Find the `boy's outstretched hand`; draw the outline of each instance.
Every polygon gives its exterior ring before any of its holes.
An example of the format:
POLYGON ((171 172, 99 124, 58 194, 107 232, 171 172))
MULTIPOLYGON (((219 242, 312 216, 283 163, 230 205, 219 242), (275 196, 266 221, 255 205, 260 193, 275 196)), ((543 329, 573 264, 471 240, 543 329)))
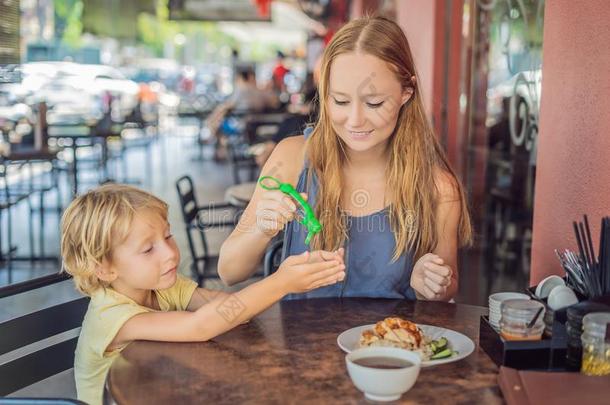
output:
POLYGON ((344 248, 339 248, 338 250, 332 251, 317 250, 309 253, 309 259, 308 263, 316 263, 324 261, 338 260, 342 263, 346 263, 344 259, 345 252, 344 248))
POLYGON ((281 265, 276 274, 289 293, 300 293, 337 283, 345 278, 345 265, 343 261, 342 253, 321 251, 307 252, 307 251, 302 254, 288 257, 281 265))

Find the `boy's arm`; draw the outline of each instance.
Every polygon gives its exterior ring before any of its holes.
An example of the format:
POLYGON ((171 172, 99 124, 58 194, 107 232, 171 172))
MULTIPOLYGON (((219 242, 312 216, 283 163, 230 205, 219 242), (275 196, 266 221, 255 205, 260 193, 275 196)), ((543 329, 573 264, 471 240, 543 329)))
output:
MULTIPOLYGON (((194 312, 180 311, 143 313, 132 317, 122 326, 109 347, 117 347, 122 346, 134 340, 169 341, 173 342, 206 341, 219 335, 244 322, 267 308, 282 298, 288 293, 280 279, 275 274, 232 294, 222 293, 216 296, 206 305, 202 305, 194 312)), ((200 297, 195 299, 197 303, 205 299, 200 297)))
POLYGON ((108 348, 120 347, 134 340, 171 341, 175 342, 196 341, 206 341, 215 337, 248 320, 281 299, 290 292, 303 292, 336 283, 345 277, 345 266, 341 260, 333 260, 308 263, 310 256, 309 251, 302 254, 288 257, 276 272, 270 276, 235 293, 213 298, 211 302, 202 306, 194 312, 183 311, 142 313, 134 316, 125 322, 108 348))
POLYGON ((231 294, 224 291, 216 290, 212 290, 204 288, 196 288, 193 294, 186 310, 190 312, 194 312, 204 305, 213 302, 217 302, 224 299, 231 294))

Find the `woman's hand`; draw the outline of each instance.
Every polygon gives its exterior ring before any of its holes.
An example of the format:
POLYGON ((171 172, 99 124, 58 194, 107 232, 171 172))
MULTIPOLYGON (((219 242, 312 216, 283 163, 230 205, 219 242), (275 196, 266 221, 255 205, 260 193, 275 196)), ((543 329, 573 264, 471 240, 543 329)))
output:
POLYGON ((287 293, 300 293, 337 283, 345 278, 345 266, 341 260, 337 260, 332 252, 315 252, 311 253, 307 251, 302 254, 290 256, 283 262, 274 276, 281 280, 283 286, 287 293), (325 257, 332 257, 331 260, 318 259, 325 257))
MULTIPOLYGON (((262 195, 256 206, 256 229, 271 238, 275 236, 282 230, 288 222, 294 219, 297 208, 296 203, 288 196, 278 190, 269 190, 262 195)), ((301 193, 304 199, 307 199, 307 194, 301 193)))
POLYGON ((430 300, 444 300, 447 292, 453 281, 452 276, 453 272, 450 266, 446 265, 441 257, 433 253, 429 253, 422 256, 416 263, 413 269, 410 283, 415 292, 425 299, 430 300))

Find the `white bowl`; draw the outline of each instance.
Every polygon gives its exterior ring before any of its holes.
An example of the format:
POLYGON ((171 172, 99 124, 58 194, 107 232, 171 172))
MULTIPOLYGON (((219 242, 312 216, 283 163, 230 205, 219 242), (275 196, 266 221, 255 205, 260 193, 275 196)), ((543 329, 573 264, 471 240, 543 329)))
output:
POLYGON ((568 287, 564 285, 558 285, 553 288, 550 292, 547 302, 549 307, 554 311, 570 306, 574 304, 578 303, 578 299, 574 292, 568 287))
POLYGON ((489 296, 489 307, 495 309, 500 309, 500 305, 502 301, 509 299, 531 299, 528 295, 520 293, 510 292, 499 292, 501 293, 496 293, 489 296))
POLYGON ((375 401, 393 401, 397 400, 414 385, 418 377, 421 365, 421 358, 418 353, 398 348, 388 347, 367 347, 355 350, 346 355, 346 359, 347 371, 355 386, 364 393, 366 398, 375 401), (372 357, 386 357, 403 360, 411 363, 412 365, 404 368, 386 369, 369 367, 354 363, 354 361, 372 357))
POLYGON ((547 277, 540 282, 536 288, 535 293, 537 297, 542 299, 547 298, 553 289, 558 286, 566 286, 564 281, 561 277, 554 275, 550 275, 552 276, 547 277))

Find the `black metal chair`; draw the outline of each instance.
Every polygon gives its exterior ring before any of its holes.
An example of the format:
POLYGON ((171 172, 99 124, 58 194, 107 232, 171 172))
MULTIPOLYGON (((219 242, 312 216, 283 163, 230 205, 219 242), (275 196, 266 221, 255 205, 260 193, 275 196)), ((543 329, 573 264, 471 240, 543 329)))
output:
POLYGON ((244 131, 239 135, 227 138, 227 149, 228 157, 232 172, 234 184, 242 184, 241 171, 247 171, 247 181, 251 182, 257 179, 259 172, 259 167, 255 160, 255 156, 251 154, 250 147, 255 144, 266 140, 271 137, 261 138, 260 131, 274 133, 279 129, 281 123, 276 116, 259 113, 237 112, 231 112, 230 115, 240 118, 244 123, 244 131))
POLYGON ((12 280, 12 262, 17 261, 53 261, 58 262, 58 257, 54 255, 46 256, 44 248, 45 238, 45 216, 48 212, 55 213, 59 219, 62 211, 62 204, 61 191, 59 187, 59 169, 57 165, 57 152, 46 149, 36 149, 25 147, 14 150, 8 155, 0 157, 0 180, 2 187, 0 194, 0 223, 2 219, 2 211, 6 211, 6 231, 7 247, 3 248, 2 237, 0 233, 0 260, 5 261, 8 272, 9 284, 12 280), (29 255, 15 255, 16 248, 12 243, 13 221, 12 214, 12 207, 25 200, 29 209, 28 223, 29 255), (39 213, 38 254, 35 250, 33 218, 35 213, 39 213), (49 192, 56 192, 56 206, 47 206, 49 192), (39 202, 37 208, 33 205, 32 200, 37 194, 39 202))
POLYGON ((212 274, 211 269, 215 268, 218 260, 218 255, 211 254, 205 233, 207 229, 211 228, 234 227, 238 222, 240 214, 235 207, 228 203, 212 203, 204 205, 199 205, 195 193, 193 182, 191 176, 182 176, 176 182, 176 187, 178 194, 192 259, 192 272, 201 286, 206 278, 218 278, 217 273, 212 274), (215 220, 214 217, 217 216, 219 211, 225 214, 224 218, 215 220), (229 219, 226 218, 226 214, 229 214, 229 219))
MULTIPOLYGON (((80 327, 90 299, 86 297, 79 297, 66 302, 8 320, 0 323, 0 356, 10 353, 16 353, 14 358, 0 365, 0 396, 4 396, 14 392, 73 367, 76 347, 78 336, 69 336, 62 339, 55 335, 75 330, 80 327), (42 347, 42 341, 55 336, 55 341, 42 347), (25 347, 35 343, 40 343, 24 354, 25 347)), ((23 283, 26 287, 17 284, 0 289, 0 296, 7 297, 7 292, 11 296, 43 286, 66 280, 64 275, 53 275, 45 278, 44 283, 38 280, 23 283)), ((28 403, 47 404, 81 403, 73 400, 59 399, 1 398, 0 404, 24 404, 28 403)))
POLYGON ((115 174, 114 177, 122 183, 135 184, 143 183, 140 179, 129 177, 131 172, 128 166, 127 154, 137 150, 143 151, 146 175, 144 180, 150 185, 152 184, 153 166, 152 153, 152 149, 155 143, 158 139, 158 131, 147 131, 147 128, 132 122, 126 122, 116 134, 109 140, 112 145, 112 150, 108 151, 109 160, 112 159, 117 160, 121 166, 122 178, 115 174))
POLYGON ((86 403, 75 399, 45 398, 0 398, 0 405, 87 405, 86 403))
MULTIPOLYGON (((39 213, 39 250, 37 255, 34 250, 32 221, 30 217, 30 251, 29 260, 50 260, 59 261, 57 256, 45 256, 44 249, 44 236, 45 216, 48 212, 53 213, 60 217, 63 210, 63 204, 59 182, 58 151, 52 151, 47 148, 35 149, 26 147, 18 149, 2 159, 5 165, 19 166, 19 170, 25 175, 21 181, 10 185, 9 194, 14 195, 21 195, 34 196, 38 193, 39 203, 37 209, 29 203, 29 209, 31 217, 37 212, 39 213), (47 206, 48 192, 55 192, 56 201, 54 206, 47 206)), ((24 256, 21 260, 28 260, 24 256)))
MULTIPOLYGON (((12 208, 23 201, 27 201, 31 211, 32 206, 29 192, 22 190, 16 190, 10 187, 8 177, 9 165, 4 159, 0 157, 0 183, 2 184, 0 192, 0 261, 5 262, 8 273, 8 282, 12 283, 12 264, 14 257, 14 253, 17 248, 13 244, 12 236, 13 232, 13 227, 12 208), (6 247, 4 248, 3 238, 2 234, 4 229, 3 222, 3 211, 6 211, 6 247)), ((30 249, 33 249, 33 229, 31 215, 28 219, 30 234, 30 249)))
POLYGON ((232 173, 234 185, 241 184, 243 181, 241 175, 241 171, 247 171, 247 181, 255 181, 258 176, 259 167, 258 166, 253 155, 249 151, 250 145, 246 143, 241 139, 236 137, 235 139, 230 139, 227 144, 227 150, 228 158, 232 173))
POLYGON ((266 251, 264 258, 264 276, 266 277, 274 273, 278 269, 281 264, 281 259, 283 247, 283 238, 280 238, 271 242, 266 251))

